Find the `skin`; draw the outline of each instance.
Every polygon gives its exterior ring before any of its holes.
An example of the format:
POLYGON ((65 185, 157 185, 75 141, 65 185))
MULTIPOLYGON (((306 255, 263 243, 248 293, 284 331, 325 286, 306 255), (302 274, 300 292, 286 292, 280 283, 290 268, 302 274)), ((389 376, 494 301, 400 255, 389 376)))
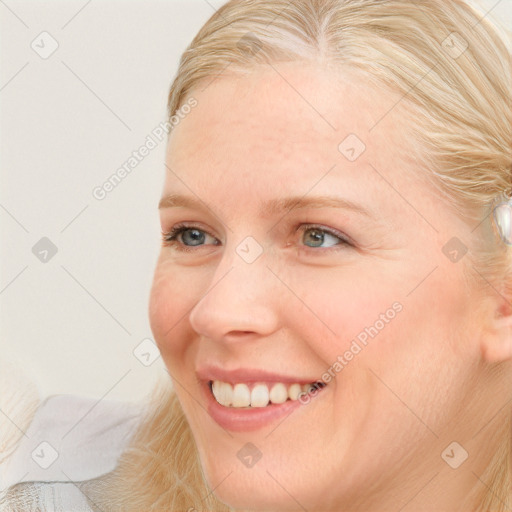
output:
POLYGON ((204 244, 183 250, 183 243, 163 246, 156 267, 150 302, 150 324, 195 438, 207 480, 222 501, 240 510, 381 511, 471 510, 485 488, 478 481, 497 442, 489 435, 504 418, 503 413, 490 420, 511 396, 504 383, 490 372, 493 364, 509 358, 509 329, 503 304, 491 290, 486 296, 465 274, 475 274, 467 256, 454 264, 441 251, 446 242, 456 236, 471 248, 470 228, 439 200, 433 187, 429 185, 409 134, 416 116, 405 100, 382 88, 374 90, 353 72, 289 63, 257 68, 243 77, 224 76, 191 92, 199 103, 173 131, 168 144, 166 174, 162 198, 172 193, 198 197, 209 207, 204 210, 185 207, 161 208, 161 228, 166 232, 183 220, 206 232, 204 244), (350 346, 355 337, 398 302, 403 309, 345 366, 319 395, 278 424, 251 432, 226 432, 207 414, 194 371, 207 362, 226 368, 253 367, 292 375, 320 377, 350 346), (333 195, 358 203, 372 218, 351 210, 331 207, 296 209, 274 215, 261 214, 260 201, 306 195, 333 195), (340 240, 327 235, 321 247, 297 228, 308 223, 335 229, 348 236, 354 245, 340 245, 340 240), (337 148, 348 134, 356 134, 366 145, 366 151, 352 163, 337 148), (237 254, 236 247, 249 235, 261 245, 264 253, 250 265, 237 254), (454 470, 440 456, 454 440, 469 453, 469 458, 454 470), (262 452, 262 459, 249 470, 235 455, 249 441, 262 452))

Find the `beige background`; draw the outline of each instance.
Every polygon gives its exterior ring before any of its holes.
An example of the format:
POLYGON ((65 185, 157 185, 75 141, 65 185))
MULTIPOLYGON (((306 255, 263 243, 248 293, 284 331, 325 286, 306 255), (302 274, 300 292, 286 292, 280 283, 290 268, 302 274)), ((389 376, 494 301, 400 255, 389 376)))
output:
MULTIPOLYGON (((0 72, 0 152, 2 179, 0 202, 1 255, 0 266, 0 349, 2 359, 16 362, 37 383, 42 396, 61 392, 125 400, 138 399, 146 393, 165 369, 152 344, 147 314, 148 293, 159 246, 160 234, 156 207, 164 174, 163 166, 164 142, 157 145, 102 201, 95 198, 91 191, 104 183, 143 143, 165 117, 167 91, 183 50, 206 20, 224 1, 207 0, 159 1, 67 0, 43 2, 6 0, 0 2, 1 65, 0 72), (58 249, 53 257, 45 242, 38 242, 45 236, 58 249)), ((481 0, 491 13, 512 29, 512 0, 481 0)))

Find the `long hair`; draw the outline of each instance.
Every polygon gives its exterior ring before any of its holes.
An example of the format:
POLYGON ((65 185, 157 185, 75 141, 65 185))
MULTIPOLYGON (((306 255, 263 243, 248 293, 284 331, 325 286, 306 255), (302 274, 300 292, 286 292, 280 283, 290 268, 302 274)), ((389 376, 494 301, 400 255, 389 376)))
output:
MULTIPOLYGON (((488 17, 464 0, 258 0, 231 0, 219 9, 204 25, 183 54, 170 91, 168 104, 169 116, 173 116, 198 85, 216 77, 242 74, 261 64, 280 62, 320 62, 356 71, 368 81, 399 93, 419 113, 411 137, 411 149, 423 158, 431 180, 447 204, 470 225, 479 227, 474 234, 477 250, 468 255, 482 274, 508 297, 512 296, 511 260, 508 250, 497 238, 488 215, 492 199, 499 193, 510 188, 512 179, 512 113, 511 44, 506 33, 492 24, 488 17)), ((104 511, 224 511, 229 509, 215 498, 205 481, 192 435, 176 395, 168 381, 155 390, 151 408, 115 470, 91 494, 104 511)), ((511 410, 495 434, 502 440, 482 480, 488 485, 478 510, 505 511, 511 506, 511 410)))
POLYGON ((104 477, 91 481, 81 489, 98 512, 144 512, 148 511, 169 512, 193 512, 206 511, 227 512, 231 509, 219 502, 207 485, 201 467, 192 434, 176 394, 172 388, 170 381, 161 379, 147 399, 142 401, 147 407, 147 412, 129 445, 122 455, 116 470, 104 477))

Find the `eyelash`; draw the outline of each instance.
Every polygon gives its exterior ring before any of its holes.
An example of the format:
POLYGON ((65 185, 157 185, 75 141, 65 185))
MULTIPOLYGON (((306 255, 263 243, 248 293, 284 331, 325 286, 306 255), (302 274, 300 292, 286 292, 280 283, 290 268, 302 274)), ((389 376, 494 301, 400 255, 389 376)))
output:
MULTIPOLYGON (((315 252, 333 251, 342 250, 347 247, 353 247, 353 245, 344 234, 317 224, 301 224, 296 227, 296 231, 300 231, 302 235, 307 231, 312 230, 316 230, 322 233, 330 235, 339 239, 340 243, 330 247, 313 247, 305 245, 300 249, 311 250, 315 252)), ((166 232, 162 231, 162 236, 163 246, 168 247, 176 246, 176 249, 183 252, 193 252, 197 250, 196 248, 204 247, 204 245, 194 246, 187 246, 178 240, 178 236, 182 233, 189 230, 197 230, 206 234, 214 238, 209 232, 196 226, 180 223, 173 227, 170 231, 166 232)))

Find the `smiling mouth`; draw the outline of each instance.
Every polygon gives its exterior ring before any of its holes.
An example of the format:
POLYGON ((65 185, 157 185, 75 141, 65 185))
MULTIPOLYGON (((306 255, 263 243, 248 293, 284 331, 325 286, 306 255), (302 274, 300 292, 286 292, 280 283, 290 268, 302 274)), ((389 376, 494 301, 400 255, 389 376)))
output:
POLYGON ((247 409, 268 407, 274 405, 282 404, 288 401, 296 401, 305 395, 317 392, 326 386, 325 382, 318 381, 307 384, 294 383, 288 384, 278 382, 269 384, 263 383, 241 383, 233 384, 216 380, 210 380, 208 383, 210 391, 218 404, 230 408, 238 408, 247 409))

